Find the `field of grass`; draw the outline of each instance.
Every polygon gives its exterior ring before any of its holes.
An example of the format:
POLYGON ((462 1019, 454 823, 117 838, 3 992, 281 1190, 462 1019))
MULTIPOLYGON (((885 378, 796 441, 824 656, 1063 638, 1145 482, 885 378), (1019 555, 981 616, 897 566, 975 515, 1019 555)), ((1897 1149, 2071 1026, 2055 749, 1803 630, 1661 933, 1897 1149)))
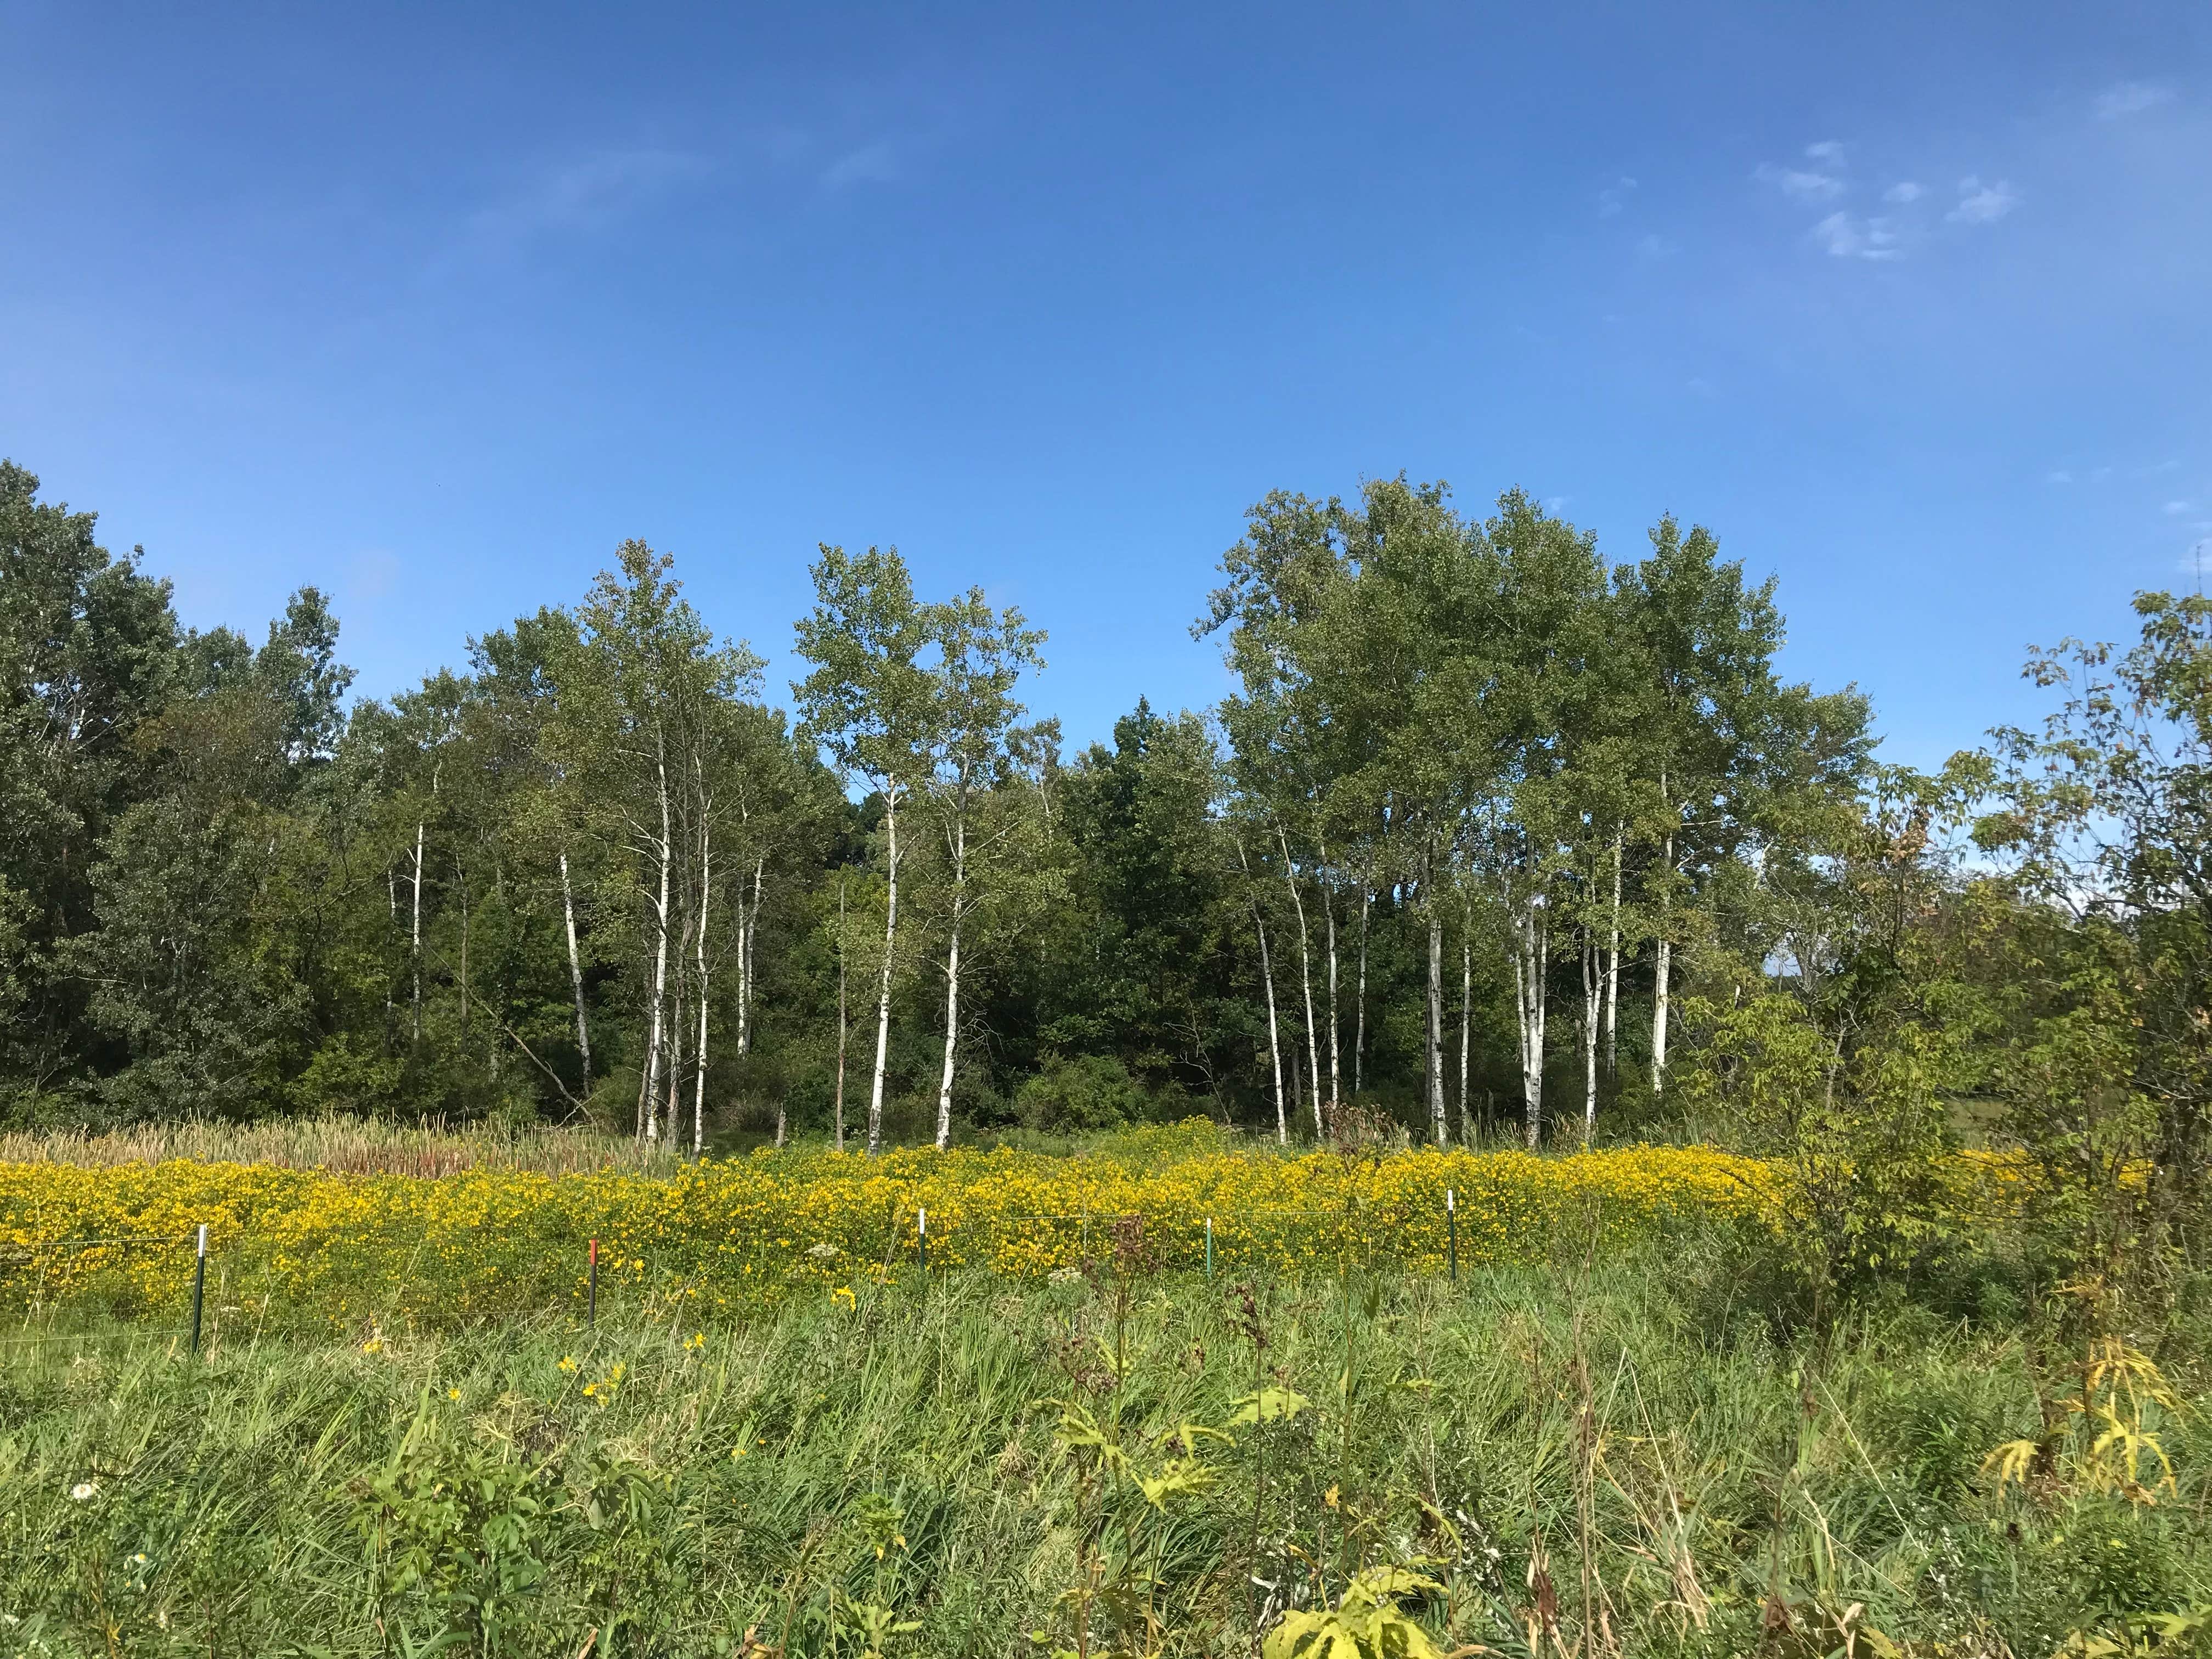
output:
POLYGON ((0 1397, 0 1653, 320 1653, 714 1654, 764 1643, 798 1654, 1249 1653, 1255 1626, 1340 1592, 1363 1567, 1408 1565, 1433 1584, 1404 1603, 1435 1639, 1510 1652, 1748 1653, 1787 1612, 1806 1654, 1870 1626, 1919 1654, 2047 1654, 2076 1628, 2212 1600, 2200 1413, 2151 1410, 2173 1487, 2147 1466, 2148 1504, 2068 1474, 2080 1446, 2022 1490, 1984 1472, 1991 1449, 2044 1428, 2028 1357, 2018 1338, 1908 1310, 1853 1322, 1815 1359, 1741 1294, 1742 1264, 1680 1238, 1588 1267, 1493 1267, 1463 1275, 1156 1281, 1138 1260, 1021 1286, 978 1273, 812 1297, 721 1324, 526 1322, 348 1344, 226 1340, 195 1363, 168 1330, 99 1327, 15 1347, 0 1397))
POLYGON ((1759 1226, 1765 1164, 1703 1147, 1626 1147, 1551 1158, 1515 1152, 1303 1152, 1227 1146, 1205 1122, 1124 1136, 1076 1158, 1013 1151, 907 1149, 876 1158, 799 1147, 657 1170, 613 1167, 552 1173, 485 1161, 431 1177, 191 1159, 0 1163, 0 1304, 33 1315, 94 1304, 123 1316, 174 1316, 191 1278, 188 1241, 207 1226, 215 1316, 268 1328, 427 1326, 583 1309, 589 1245, 599 1242, 601 1297, 611 1307, 696 1321, 764 1300, 913 1276, 927 1260, 939 1269, 984 1268, 1005 1278, 1040 1279, 1093 1257, 1116 1218, 1139 1218, 1159 1265, 1186 1271, 1328 1273, 1345 1262, 1423 1270, 1540 1258, 1566 1241, 1610 1248, 1682 1224, 1759 1226))
POLYGON ((52 1164, 90 1168, 114 1168, 170 1161, 231 1162, 349 1175, 394 1175, 435 1178, 470 1170, 512 1170, 554 1175, 613 1170, 671 1175, 686 1161, 677 1148, 576 1128, 526 1127, 493 1132, 477 1125, 450 1126, 437 1121, 413 1123, 335 1116, 283 1118, 252 1124, 191 1120, 96 1133, 72 1129, 0 1131, 0 1164, 52 1164))
POLYGON ((1060 1160, 1007 1151, 860 1159, 804 1150, 679 1170, 583 1144, 323 1129, 0 1146, 0 1227, 34 1246, 0 1269, 0 1654, 882 1655, 1246 1655, 1383 1587, 1358 1656, 1712 1654, 1990 1656, 2188 1651, 2212 1587, 2203 1347, 2178 1324, 2158 1351, 2046 1352, 1996 1261, 1808 1337, 1770 1232, 1746 1217, 1744 1171, 1684 1148, 1540 1160, 1460 1154, 1279 1155, 1152 1132, 1060 1160), (132 1255, 61 1273, 35 1247, 87 1226, 166 1226, 223 1201, 228 1268, 211 1276, 203 1351, 189 1353, 176 1252, 150 1294, 131 1291, 132 1255), (654 1206, 653 1261, 612 1250, 596 1328, 586 1325, 564 1243, 525 1294, 468 1297, 584 1227, 620 1228, 623 1203, 654 1206), (700 1298, 697 1249, 726 1247, 735 1214, 797 1265, 765 1295, 700 1298), (933 1267, 836 1228, 879 1221, 874 1182, 933 1204, 945 1227, 933 1267), (326 1273, 303 1273, 305 1231, 278 1232, 292 1318, 242 1281, 246 1241, 276 1215, 309 1215, 326 1273), (1081 1231, 1009 1231, 1041 1191, 1086 1195, 1081 1231), (1448 1178, 1469 1201, 1455 1282, 1432 1203, 1448 1178), (1204 1274, 1190 1223, 1220 1216, 1215 1276, 1204 1274), (1007 1237, 1054 1249, 1005 1258, 1007 1237))

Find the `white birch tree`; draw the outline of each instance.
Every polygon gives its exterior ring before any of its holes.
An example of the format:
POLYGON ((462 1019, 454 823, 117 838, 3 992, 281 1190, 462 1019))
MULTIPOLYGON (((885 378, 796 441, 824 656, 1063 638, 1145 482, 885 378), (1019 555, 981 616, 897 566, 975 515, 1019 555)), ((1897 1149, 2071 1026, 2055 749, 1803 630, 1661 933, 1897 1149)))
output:
POLYGON ((884 925, 877 980, 877 1026, 868 1119, 868 1152, 880 1151, 894 975, 897 957, 901 811, 929 779, 938 737, 938 697, 932 677, 921 660, 930 641, 927 615, 915 598, 909 572, 896 549, 871 549, 857 556, 824 544, 812 568, 817 607, 797 626, 797 652, 813 669, 793 687, 802 716, 801 736, 827 750, 842 775, 863 780, 884 804, 884 925))

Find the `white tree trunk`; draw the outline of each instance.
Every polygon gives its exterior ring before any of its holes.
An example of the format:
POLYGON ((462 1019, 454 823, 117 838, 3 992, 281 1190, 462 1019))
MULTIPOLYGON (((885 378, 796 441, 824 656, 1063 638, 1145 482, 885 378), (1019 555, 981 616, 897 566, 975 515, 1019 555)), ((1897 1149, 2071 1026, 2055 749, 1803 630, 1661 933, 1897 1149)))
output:
POLYGON ((424 823, 419 817, 413 860, 410 956, 412 976, 412 1037, 418 1045, 422 1036, 422 898, 424 859, 424 823))
POLYGON ((1523 1091, 1526 1146, 1534 1151, 1540 1144, 1548 941, 1544 907, 1525 901, 1516 906, 1513 920, 1517 1026, 1523 1091))
POLYGON ((879 980, 878 1024, 868 1126, 868 1152, 872 1157, 879 1152, 887 1054, 888 1031, 896 941, 898 855, 896 831, 896 788, 886 790, 886 828, 888 839, 886 928, 879 980))
POLYGON ((1277 1008, 1270 956, 1264 921, 1255 902, 1255 926, 1258 933, 1266 998, 1279 1145, 1287 1145, 1287 1114, 1277 1008))
POLYGON ((1586 936, 1580 956, 1584 998, 1582 1032, 1584 1066, 1585 1095, 1583 1139, 1586 1149, 1593 1141, 1598 1103, 1598 1060, 1600 1027, 1601 1021, 1604 980, 1595 938, 1586 936))
POLYGON ((954 888, 951 925, 946 969, 945 1028, 938 1109, 935 1143, 940 1151, 949 1147, 952 1084, 954 1076, 959 1014, 959 987, 962 910, 964 903, 965 863, 964 811, 956 823, 954 836, 954 888))
POLYGON ((1358 951, 1358 978, 1356 1028, 1353 1062, 1355 1097, 1364 1087, 1364 1061, 1368 927, 1373 891, 1364 878, 1361 887, 1361 908, 1358 951))
POLYGON ((700 916, 694 935, 697 1008, 697 1025, 694 1065, 692 1152, 695 1159, 703 1153, 703 1104, 708 1068, 709 972, 706 950, 707 921, 712 911, 712 878, 710 822, 702 813, 701 846, 700 916))
MULTIPOLYGON (((744 959, 747 1028, 749 1034, 757 1036, 757 1022, 750 1017, 750 1009, 758 999, 757 941, 763 901, 765 854, 757 857, 753 884, 753 894, 743 942, 744 959)), ((744 1052, 751 1053, 750 1043, 744 1052)))
POLYGON ((1310 936, 1304 910, 1287 847, 1286 838, 1279 824, 1279 839, 1285 861, 1285 875, 1298 922, 1301 975, 1304 1006, 1308 1076, 1316 1134, 1318 1139, 1325 1133, 1320 1095, 1318 1050, 1310 972, 1310 936))
POLYGON ((757 857, 750 907, 746 902, 741 880, 739 888, 738 992, 737 1047, 740 1057, 750 1054, 754 1032, 750 1010, 757 994, 757 939, 763 899, 765 854, 757 857))
POLYGON ((661 833, 656 846, 658 862, 658 895, 654 903, 655 958, 649 993, 648 1033, 640 1100, 639 1127, 641 1139, 659 1139, 658 1104, 655 1090, 662 1054, 667 978, 672 835, 667 780, 664 758, 659 769, 659 798, 661 833))
MULTIPOLYGON (((1662 902, 1656 953, 1651 1060, 1651 1089, 1655 1098, 1663 1093, 1668 1053, 1672 943, 1668 936, 1672 890, 1662 890, 1662 902)), ((1671 885, 1674 839, 1670 833, 1663 841, 1662 878, 1671 885)))
POLYGON ((745 914, 745 878, 739 875, 737 883, 737 1052, 741 1058, 752 1048, 752 1033, 745 1018, 751 987, 747 983, 751 965, 745 958, 745 928, 748 925, 748 917, 745 914))
POLYGON ((1606 1006, 1604 1018, 1605 1069, 1607 1079, 1617 1079, 1617 1032, 1620 959, 1623 848, 1625 830, 1617 826, 1614 850, 1612 904, 1606 983, 1606 1006))
POLYGON ((572 986, 577 1034, 583 1073, 582 1091, 585 1097, 590 1094, 592 1069, 586 1001, 577 940, 574 908, 568 861, 564 848, 558 855, 564 911, 568 957, 572 986))
POLYGON ((1257 891, 1250 889, 1250 869, 1240 837, 1234 838, 1241 867, 1245 876, 1259 943, 1267 1019, 1279 1145, 1287 1145, 1287 1111, 1276 998, 1265 921, 1257 891))
POLYGON ((1433 1141, 1439 1148, 1447 1144, 1448 1131, 1443 1070, 1443 1019, 1442 982, 1443 921, 1433 894, 1424 896, 1429 899, 1427 985, 1426 1075, 1428 1099, 1433 1141))

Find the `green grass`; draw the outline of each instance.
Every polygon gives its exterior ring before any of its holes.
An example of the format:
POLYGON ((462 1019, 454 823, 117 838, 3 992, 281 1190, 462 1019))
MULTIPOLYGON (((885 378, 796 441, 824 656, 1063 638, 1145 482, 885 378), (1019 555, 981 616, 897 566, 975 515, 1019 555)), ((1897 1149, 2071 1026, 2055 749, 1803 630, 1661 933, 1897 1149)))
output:
POLYGON ((1998 1493, 1982 1462, 1998 1442, 2041 1431, 2021 1339, 1905 1309, 1850 1322, 1816 1365, 1742 1294, 1739 1264, 1681 1243, 1588 1269, 1254 1285, 1255 1328, 1232 1285, 1133 1279, 1120 1314, 1110 1274, 1021 1290, 978 1275, 782 1310, 717 1329, 511 1325, 390 1338, 384 1350, 228 1340, 196 1363, 166 1329, 23 1330, 0 1353, 0 1653, 512 1653, 707 1654, 735 1651, 748 1629, 796 1654, 861 1653, 866 1606, 918 1626, 883 1638, 886 1655, 1037 1654, 1075 1646, 1066 1592, 1100 1522, 1109 1569, 1129 1551, 1158 1582, 1149 1601, 1094 1601, 1093 1649, 1246 1655, 1255 1621, 1336 1589, 1362 1563, 1415 1560, 1446 1589, 1413 1609, 1437 1635, 1522 1653, 1534 1549, 1547 1562, 1565 1651, 1740 1654, 1759 1648, 1763 1601, 1777 1589, 1802 1623, 1863 1602, 1861 1619, 1922 1654, 2049 1654, 2072 1628, 2212 1601, 2200 1419, 2154 1420, 2179 1487, 2147 1508, 2060 1484, 1998 1493), (1093 1502, 1043 1401, 1072 1400, 1121 1431, 1137 1474, 1158 1474, 1177 1424, 1224 1425, 1261 1382, 1311 1401, 1295 1418, 1197 1443, 1214 1484, 1153 1509, 1127 1483, 1093 1502))

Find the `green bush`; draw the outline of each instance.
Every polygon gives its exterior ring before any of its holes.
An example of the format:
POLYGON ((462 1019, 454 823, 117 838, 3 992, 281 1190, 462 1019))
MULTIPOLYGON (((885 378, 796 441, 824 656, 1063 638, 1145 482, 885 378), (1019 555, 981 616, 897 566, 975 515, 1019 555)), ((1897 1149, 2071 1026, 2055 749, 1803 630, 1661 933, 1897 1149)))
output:
POLYGON ((1016 1111, 1023 1126, 1037 1130, 1092 1130, 1111 1128, 1144 1118, 1151 1099, 1117 1058, 1097 1055, 1056 1056, 1024 1085, 1016 1097, 1016 1111))

